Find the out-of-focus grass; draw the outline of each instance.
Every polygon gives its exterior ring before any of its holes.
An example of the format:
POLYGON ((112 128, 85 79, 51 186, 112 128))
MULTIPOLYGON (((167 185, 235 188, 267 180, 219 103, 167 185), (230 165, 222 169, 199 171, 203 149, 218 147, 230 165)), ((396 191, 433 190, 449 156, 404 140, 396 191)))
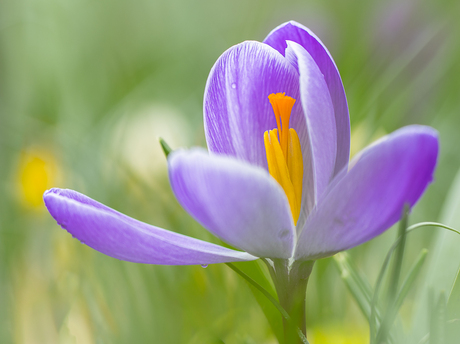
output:
MULTIPOLYGON (((202 97, 207 75, 217 57, 228 47, 247 39, 262 40, 273 27, 292 18, 313 29, 329 48, 341 72, 349 102, 354 153, 374 139, 401 126, 413 123, 430 124, 441 132, 441 155, 435 181, 411 215, 411 221, 438 219, 441 207, 460 163, 458 148, 460 125, 460 26, 455 15, 460 11, 457 1, 412 0, 394 1, 270 1, 260 0, 223 2, 174 0, 100 1, 3 0, 0 4, 0 256, 0 342, 26 343, 145 343, 275 343, 275 338, 248 286, 226 266, 193 267, 167 267, 130 264, 106 257, 77 242, 55 224, 38 200, 44 186, 71 187, 138 219, 185 234, 217 242, 179 207, 169 188, 165 164, 156 137, 160 135, 176 146, 205 145, 202 124, 202 97)), ((352 338, 367 325, 328 258, 317 263, 308 289, 308 321, 313 343, 338 342, 320 335, 338 333, 342 339, 352 338)), ((351 256, 372 282, 396 232, 390 231, 373 241, 350 251, 351 256)), ((406 253, 407 268, 422 248, 436 241, 436 231, 424 230, 410 238, 406 253)), ((418 298, 421 287, 411 293, 401 312, 403 324, 409 329, 418 298)))

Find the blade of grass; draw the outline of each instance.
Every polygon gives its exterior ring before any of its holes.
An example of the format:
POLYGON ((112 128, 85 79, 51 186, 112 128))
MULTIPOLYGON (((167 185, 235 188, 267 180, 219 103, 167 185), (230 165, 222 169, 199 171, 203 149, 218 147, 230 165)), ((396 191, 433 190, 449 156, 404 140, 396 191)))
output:
POLYGON ((369 302, 372 295, 372 287, 368 281, 358 269, 350 258, 346 252, 340 252, 333 257, 337 267, 339 268, 339 271, 345 269, 349 272, 353 279, 357 284, 359 288, 363 295, 365 295, 369 302))
POLYGON ((228 263, 227 265, 234 271, 246 280, 252 293, 263 312, 273 332, 280 343, 283 341, 283 329, 280 315, 284 318, 282 311, 286 313, 274 296, 275 294, 268 281, 261 271, 256 271, 261 268, 257 264, 257 262, 250 262, 253 264, 240 264, 228 263))
MULTIPOLYGON (((225 264, 242 277, 251 285, 261 292, 277 309, 286 320, 290 321, 291 318, 288 314, 275 298, 264 288, 258 283, 245 273, 234 265, 233 263, 227 263, 225 264)), ((297 330, 298 334, 300 338, 304 344, 309 344, 306 338, 300 329, 297 330)))
POLYGON ((409 206, 405 204, 402 217, 399 225, 399 229, 398 233, 399 243, 396 250, 393 264, 393 268, 391 274, 388 295, 389 305, 394 303, 396 296, 398 288, 405 248, 406 239, 407 235, 406 229, 407 229, 408 218, 409 206))
POLYGON ((389 301, 390 305, 386 311, 382 324, 380 327, 376 337, 376 343, 385 343, 389 335, 390 329, 404 300, 407 295, 420 271, 428 251, 425 249, 423 249, 420 254, 416 261, 411 268, 398 293, 393 299, 389 301))
POLYGON ((350 292, 357 303, 361 311, 366 318, 369 318, 370 313, 370 309, 368 299, 363 295, 362 291, 352 276, 348 269, 339 263, 335 260, 336 264, 340 273, 342 279, 350 292))
POLYGON ((333 261, 348 289, 354 298, 362 312, 365 317, 369 320, 370 312, 370 303, 372 295, 372 289, 369 283, 362 275, 357 269, 352 262, 348 254, 344 252, 342 252, 335 255, 333 261))
MULTIPOLYGON (((348 255, 348 254, 342 252, 334 256, 335 265, 339 271, 342 279, 347 287, 347 288, 354 298, 363 314, 368 320, 370 323, 371 317, 371 304, 373 295, 370 284, 354 265, 348 255)), ((378 306, 374 305, 374 313, 375 321, 377 325, 381 323, 381 312, 378 306)), ((389 343, 393 343, 393 338, 388 338, 389 343)))
MULTIPOLYGON (((388 337, 390 329, 396 314, 395 306, 396 296, 398 288, 404 254, 407 232, 406 232, 408 220, 409 206, 406 204, 403 209, 402 217, 399 224, 399 229, 398 233, 396 250, 392 269, 390 273, 390 280, 387 298, 387 307, 381 324, 377 332, 376 339, 376 344, 385 343, 388 337)), ((377 300, 378 295, 376 291, 375 296, 376 296, 375 301, 377 300)))
MULTIPOLYGON (((377 279, 373 296, 371 300, 370 321, 370 343, 378 343, 382 336, 387 336, 382 331, 382 328, 377 329, 376 309, 375 308, 383 281, 384 276, 389 264, 393 251, 398 247, 400 252, 399 257, 395 261, 392 277, 392 282, 398 283, 400 269, 400 265, 398 268, 398 261, 401 265, 405 241, 407 224, 407 208, 405 205, 403 212, 398 231, 399 235, 395 242, 390 249, 379 272, 378 278, 377 279)), ((394 295, 396 291, 390 291, 388 296, 394 295)), ((388 307, 384 319, 388 313, 388 307)), ((386 324, 385 319, 382 324, 386 324)), ((390 284, 391 289, 393 289, 390 284)), ((385 331, 386 325, 384 329, 385 331)))
POLYGON ((458 323, 460 316, 460 269, 459 269, 454 283, 448 299, 447 306, 447 316, 448 322, 447 329, 448 339, 448 343, 455 343, 455 338, 460 338, 460 327, 458 323))
MULTIPOLYGON (((371 343, 375 343, 376 323, 375 307, 377 300, 378 296, 385 272, 389 264, 391 256, 393 252, 399 244, 401 237, 398 237, 394 244, 391 246, 383 263, 376 282, 374 294, 371 302, 370 331, 371 343)), ((440 223, 434 222, 422 222, 409 226, 406 231, 407 234, 417 229, 425 227, 436 227, 446 229, 455 233, 460 234, 460 231, 457 230, 449 226, 440 223)))
MULTIPOLYGON (((252 284, 247 284, 250 290, 265 316, 272 330, 279 342, 282 342, 284 337, 284 332, 281 320, 282 316, 269 300, 256 288, 252 284)), ((235 266, 249 276, 277 300, 276 292, 270 278, 269 272, 265 270, 265 265, 262 261, 258 260, 257 261, 233 263, 234 267, 235 266)))
POLYGON ((437 303, 434 299, 434 293, 432 289, 430 294, 431 303, 430 301, 431 307, 430 332, 430 344, 444 344, 446 336, 445 337, 446 329, 446 313, 447 309, 445 293, 441 292, 437 301, 437 303))
POLYGON ((428 250, 422 249, 416 261, 410 269, 408 274, 402 285, 402 286, 398 294, 395 303, 396 312, 400 309, 405 298, 412 287, 416 279, 420 272, 427 255, 428 250))

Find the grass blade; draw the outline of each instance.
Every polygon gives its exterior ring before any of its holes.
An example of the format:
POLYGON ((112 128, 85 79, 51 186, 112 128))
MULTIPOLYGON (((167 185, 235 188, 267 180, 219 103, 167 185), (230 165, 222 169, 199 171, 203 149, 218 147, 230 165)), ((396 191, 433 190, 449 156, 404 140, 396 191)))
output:
POLYGON ((333 257, 334 261, 336 267, 340 273, 342 279, 346 285, 348 289, 356 301, 364 316, 369 320, 370 314, 370 303, 372 295, 372 289, 369 283, 356 268, 350 259, 348 253, 342 252, 337 254, 333 257))
MULTIPOLYGON (((285 319, 289 321, 291 319, 289 315, 279 303, 269 292, 253 279, 232 263, 226 263, 227 267, 228 266, 234 271, 246 280, 250 285, 254 287, 264 295, 276 308, 285 319)), ((309 344, 305 336, 299 328, 298 331, 299 338, 300 338, 304 344, 309 344)))
POLYGON ((400 309, 405 298, 412 287, 416 279, 420 272, 427 255, 428 250, 422 249, 416 261, 411 268, 406 278, 403 283, 401 288, 397 296, 395 304, 396 312, 400 309))
POLYGON ((447 309, 445 293, 442 291, 436 303, 434 297, 434 293, 435 292, 431 291, 430 300, 431 307, 430 330, 430 344, 444 344, 446 336, 446 317, 447 309))

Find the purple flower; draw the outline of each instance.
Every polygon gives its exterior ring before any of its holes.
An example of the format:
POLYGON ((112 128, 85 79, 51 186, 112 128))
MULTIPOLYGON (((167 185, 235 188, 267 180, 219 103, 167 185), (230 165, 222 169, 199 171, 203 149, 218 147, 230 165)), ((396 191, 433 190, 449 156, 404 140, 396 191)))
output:
POLYGON ((132 262, 175 265, 200 264, 253 260, 259 257, 289 259, 301 261, 318 259, 358 245, 382 233, 400 218, 404 204, 414 205, 432 179, 438 152, 437 131, 425 126, 408 126, 391 134, 364 150, 349 165, 350 130, 347 103, 339 72, 327 49, 311 31, 292 20, 274 29, 263 42, 248 41, 229 48, 216 62, 208 78, 204 99, 204 121, 209 153, 202 149, 178 150, 168 156, 169 175, 172 188, 178 200, 187 211, 207 229, 227 243, 245 252, 237 251, 182 235, 137 221, 72 190, 52 189, 44 194, 45 205, 60 225, 85 244, 107 255, 132 262))

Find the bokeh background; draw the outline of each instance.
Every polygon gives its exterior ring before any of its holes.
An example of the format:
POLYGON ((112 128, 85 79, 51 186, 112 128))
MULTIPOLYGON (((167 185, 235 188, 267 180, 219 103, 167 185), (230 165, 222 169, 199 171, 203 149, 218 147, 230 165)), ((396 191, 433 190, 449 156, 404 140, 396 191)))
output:
MULTIPOLYGON (((215 1, 197 0, 1 0, 0 9, 0 343, 276 343, 276 337, 249 285, 225 265, 177 267, 138 265, 109 258, 84 246, 60 228, 45 210, 41 194, 49 187, 73 188, 137 219, 205 240, 220 243, 189 216, 176 202, 169 186, 165 159, 157 142, 160 135, 173 147, 205 146, 202 115, 202 99, 207 75, 218 56, 230 46, 245 40, 262 40, 274 27, 291 18, 311 28, 326 44, 338 65, 348 98, 352 128, 352 155, 379 137, 409 123, 428 124, 440 132, 441 152, 435 181, 411 214, 410 222, 441 221, 459 227, 460 182, 454 180, 460 165, 460 2, 455 0, 323 0, 298 1, 250 0, 215 1)), ((330 257, 317 262, 308 289, 308 331, 311 344, 359 344, 368 342, 368 326, 330 257)), ((422 272, 400 312, 398 324, 416 344, 426 331, 427 289, 449 293, 460 263, 460 242, 455 236, 430 227, 410 235, 404 260, 403 275, 424 246, 430 251, 422 272)), ((394 228, 373 241, 349 251, 349 256, 373 285, 385 255, 397 235, 394 228)), ((264 266, 249 262, 245 268, 265 274, 264 266)))

